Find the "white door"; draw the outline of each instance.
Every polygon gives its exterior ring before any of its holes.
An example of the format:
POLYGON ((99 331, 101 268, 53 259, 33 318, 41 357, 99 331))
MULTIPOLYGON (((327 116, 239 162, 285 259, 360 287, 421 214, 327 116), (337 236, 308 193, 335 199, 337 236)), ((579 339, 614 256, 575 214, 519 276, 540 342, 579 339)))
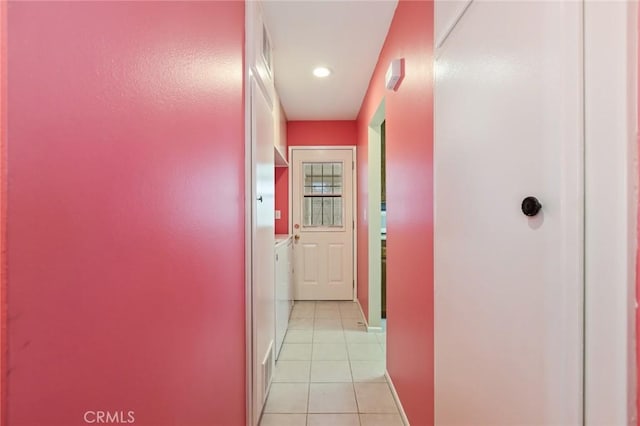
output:
MULTIPOLYGON (((582 4, 578 2, 477 1, 472 2, 437 52, 435 84, 435 419, 437 425, 582 425, 583 315, 583 197, 582 4), (543 206, 536 216, 526 216, 536 211, 533 201, 523 209, 522 201, 532 195, 543 206)), ((438 1, 435 15, 456 22, 442 10, 451 6, 438 1)), ((438 20, 437 31, 446 31, 438 20)))
POLYGON ((353 267, 354 255, 353 178, 354 158, 353 149, 292 149, 292 217, 294 240, 294 294, 296 300, 352 300, 354 295, 353 267))
POLYGON ((275 329, 275 307, 274 222, 274 151, 273 147, 274 135, 273 119, 271 102, 253 76, 250 81, 251 99, 251 133, 254 157, 253 184, 252 216, 254 233, 252 244, 252 305, 253 317, 252 328, 253 350, 252 358, 253 366, 253 402, 254 424, 256 424, 261 413, 270 383, 274 360, 273 353, 275 329))

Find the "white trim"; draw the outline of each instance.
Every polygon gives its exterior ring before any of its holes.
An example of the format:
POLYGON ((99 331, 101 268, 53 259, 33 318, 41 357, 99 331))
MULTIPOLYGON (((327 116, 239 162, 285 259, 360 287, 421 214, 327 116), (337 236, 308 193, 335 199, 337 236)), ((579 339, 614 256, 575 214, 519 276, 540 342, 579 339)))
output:
POLYGON ((340 150, 351 149, 353 165, 352 170, 352 220, 354 224, 352 234, 353 242, 353 301, 358 301, 357 296, 357 261, 358 247, 357 242, 358 238, 357 213, 357 196, 358 192, 357 179, 357 147, 350 145, 318 146, 297 146, 293 145, 288 147, 289 170, 288 175, 288 233, 293 234, 292 209, 293 190, 292 183, 292 169, 293 165, 292 150, 340 150))
MULTIPOLYGON (((446 29, 438 34, 436 33, 437 39, 435 44, 436 60, 439 55, 440 49, 449 36, 453 30, 457 25, 470 6, 473 0, 463 0, 467 3, 458 11, 458 13, 448 24, 446 29)), ((435 8, 442 7, 442 2, 435 2, 434 6, 435 8)))
POLYGON ((380 128, 385 118, 385 98, 383 98, 377 108, 367 128, 368 132, 368 205, 364 215, 367 222, 368 234, 368 314, 367 319, 372 328, 381 329, 381 277, 382 273, 380 261, 381 257, 381 240, 380 236, 381 218, 380 208, 381 204, 381 137, 380 128))
POLYGON ((585 293, 585 425, 636 425, 635 280, 637 185, 637 2, 606 2, 586 1, 584 18, 585 28, 585 293))
POLYGON ((385 369, 385 376, 388 385, 390 389, 395 402, 399 410, 400 415, 404 425, 406 426, 410 426, 408 418, 405 412, 400 399, 398 395, 392 380, 389 374, 388 370, 385 369))
POLYGON ((383 332, 383 328, 381 326, 379 327, 372 327, 368 325, 368 322, 361 305, 359 301, 360 300, 355 300, 358 306, 366 328, 368 333, 379 333, 383 332))
POLYGON ((358 224, 357 217, 358 219, 357 208, 358 190, 357 171, 358 167, 357 154, 357 146, 353 146, 353 158, 352 177, 353 181, 352 186, 353 190, 352 191, 353 203, 352 210, 353 232, 353 300, 357 302, 358 288, 358 255, 358 224))
POLYGON ((355 300, 355 301, 357 304, 364 322, 364 324, 368 331, 369 331, 369 328, 366 316, 365 317, 364 312, 360 303, 359 300, 355 300))

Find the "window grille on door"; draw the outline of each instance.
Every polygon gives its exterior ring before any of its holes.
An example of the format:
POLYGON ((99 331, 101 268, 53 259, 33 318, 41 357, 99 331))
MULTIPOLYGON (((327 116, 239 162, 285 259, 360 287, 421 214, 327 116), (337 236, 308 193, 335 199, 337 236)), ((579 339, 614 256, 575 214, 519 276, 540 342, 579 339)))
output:
POLYGON ((311 163, 303 162, 304 185, 303 208, 304 227, 342 227, 343 221, 343 166, 342 162, 315 162, 311 163))

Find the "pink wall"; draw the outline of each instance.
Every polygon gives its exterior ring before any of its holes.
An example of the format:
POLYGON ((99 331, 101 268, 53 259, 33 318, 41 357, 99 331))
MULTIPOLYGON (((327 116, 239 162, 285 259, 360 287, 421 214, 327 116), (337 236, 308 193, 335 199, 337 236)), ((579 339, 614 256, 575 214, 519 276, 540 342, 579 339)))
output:
MULTIPOLYGON (((287 146, 354 146, 357 142, 357 127, 355 121, 289 121, 287 124, 287 146)), ((280 210, 282 215, 280 220, 276 220, 275 230, 276 234, 288 234, 288 169, 278 169, 277 167, 275 177, 276 182, 275 209, 280 210)))
POLYGON ((8 7, 9 30, 8 155, 8 268, 9 328, 8 425, 84 425, 85 410, 125 411, 135 411, 135 425, 159 426, 244 425, 245 416, 244 271, 244 119, 243 92, 244 3, 240 2, 11 2, 8 7))
MULTIPOLYGON (((434 424, 433 327, 433 79, 432 69, 433 47, 433 4, 429 0, 420 2, 400 0, 366 96, 358 117, 359 182, 358 217, 358 247, 367 247, 367 223, 364 216, 364 209, 367 205, 367 127, 382 98, 386 98, 386 149, 387 252, 387 367, 411 424, 425 426, 434 424), (397 92, 384 91, 384 76, 390 61, 395 58, 405 58, 405 77, 397 92)), ((367 307, 367 250, 360 250, 358 256, 358 296, 363 307, 367 307)))
POLYGON ((6 425, 6 411, 7 357, 7 321, 6 297, 7 293, 6 254, 6 210, 7 206, 6 149, 6 92, 7 84, 6 51, 7 29, 6 12, 7 2, 0 2, 0 329, 0 425, 6 425))

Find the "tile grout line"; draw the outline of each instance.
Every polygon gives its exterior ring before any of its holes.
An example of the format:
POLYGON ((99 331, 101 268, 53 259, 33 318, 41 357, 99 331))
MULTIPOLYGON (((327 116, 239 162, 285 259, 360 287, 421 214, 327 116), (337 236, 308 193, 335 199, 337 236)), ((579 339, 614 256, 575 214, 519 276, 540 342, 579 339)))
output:
POLYGON ((310 394, 311 382, 311 378, 313 367, 313 354, 314 346, 315 326, 315 322, 316 318, 315 318, 317 306, 317 302, 314 302, 313 307, 313 314, 311 332, 311 349, 309 369, 309 373, 307 391, 307 406, 305 416, 305 425, 308 426, 309 420, 310 394))
POLYGON ((352 380, 352 385, 354 393, 354 398, 356 403, 356 407, 358 422, 359 425, 362 426, 362 422, 359 404, 357 394, 355 388, 355 379, 353 376, 353 371, 351 362, 352 362, 350 353, 349 348, 346 337, 346 332, 345 335, 345 343, 347 346, 347 353, 349 361, 349 368, 351 372, 352 380))

